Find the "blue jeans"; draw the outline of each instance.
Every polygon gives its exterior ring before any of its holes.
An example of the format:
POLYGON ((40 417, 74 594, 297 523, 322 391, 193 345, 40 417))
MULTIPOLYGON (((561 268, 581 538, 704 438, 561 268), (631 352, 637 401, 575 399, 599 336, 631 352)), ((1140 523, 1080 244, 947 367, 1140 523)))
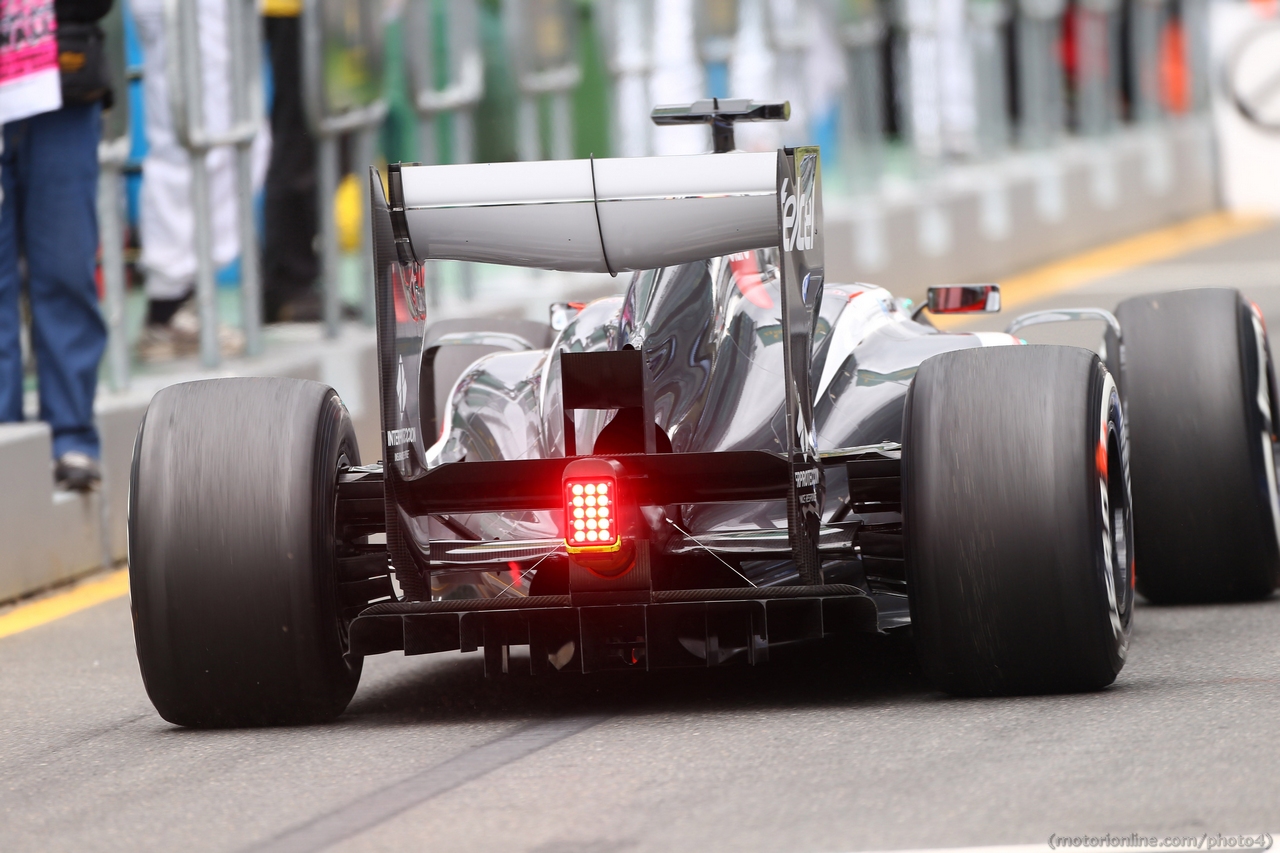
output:
POLYGON ((40 419, 51 424, 54 457, 73 450, 99 457, 99 437, 92 418, 99 364, 106 343, 106 328, 99 309, 94 273, 98 238, 96 208, 101 110, 99 105, 75 105, 3 125, 4 149, 0 157, 0 185, 4 196, 0 211, 0 422, 23 420, 23 373, 20 345, 19 295, 22 285, 20 258, 26 261, 25 277, 32 322, 32 345, 36 361, 40 419))

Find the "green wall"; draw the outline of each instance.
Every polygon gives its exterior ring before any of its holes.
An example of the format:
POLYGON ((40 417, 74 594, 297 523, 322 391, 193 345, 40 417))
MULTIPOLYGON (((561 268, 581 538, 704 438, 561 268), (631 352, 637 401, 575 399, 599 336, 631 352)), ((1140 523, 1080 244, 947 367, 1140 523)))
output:
MULTIPOLYGON (((516 123, 518 95, 501 15, 501 0, 481 0, 480 7, 480 27, 485 69, 485 94, 475 114, 476 158, 480 163, 517 160, 516 123)), ((610 80, 601 50, 596 5, 592 0, 578 0, 576 12, 579 16, 579 58, 583 71, 582 83, 572 94, 574 118, 574 152, 577 157, 610 155, 610 80)), ((401 25, 393 22, 387 29, 385 81, 388 113, 382 134, 382 148, 388 162, 418 160, 417 122, 405 66, 406 45, 401 25)), ((451 161, 451 130, 447 118, 437 123, 439 149, 445 162, 451 161)), ((438 13, 446 0, 435 0, 438 13)), ((443 57, 446 51, 438 50, 437 55, 443 57)), ((548 128, 544 127, 544 145, 548 128)))

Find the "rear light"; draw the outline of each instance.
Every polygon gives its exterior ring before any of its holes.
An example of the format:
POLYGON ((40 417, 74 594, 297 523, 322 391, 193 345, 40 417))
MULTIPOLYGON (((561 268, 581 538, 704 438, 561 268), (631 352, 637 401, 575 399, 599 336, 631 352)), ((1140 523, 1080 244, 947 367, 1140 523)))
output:
POLYGON ((619 550, 621 546, 621 533, 617 509, 619 491, 615 477, 565 478, 564 483, 565 515, 565 540, 569 553, 596 552, 610 552, 619 550))
POLYGON ((564 504, 564 540, 570 563, 601 579, 612 580, 627 574, 635 565, 636 547, 622 488, 624 471, 618 462, 600 457, 575 458, 565 466, 562 476, 562 492, 564 504))

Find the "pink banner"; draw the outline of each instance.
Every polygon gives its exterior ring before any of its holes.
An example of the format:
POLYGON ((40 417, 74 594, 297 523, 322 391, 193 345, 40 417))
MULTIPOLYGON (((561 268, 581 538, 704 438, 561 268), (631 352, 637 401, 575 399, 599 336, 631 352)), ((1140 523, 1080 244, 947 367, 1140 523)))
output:
POLYGON ((0 84, 13 78, 57 67, 56 25, 53 0, 0 0, 0 84))
POLYGON ((58 68, 54 0, 0 0, 0 122, 11 121, 60 107, 61 101, 58 68))

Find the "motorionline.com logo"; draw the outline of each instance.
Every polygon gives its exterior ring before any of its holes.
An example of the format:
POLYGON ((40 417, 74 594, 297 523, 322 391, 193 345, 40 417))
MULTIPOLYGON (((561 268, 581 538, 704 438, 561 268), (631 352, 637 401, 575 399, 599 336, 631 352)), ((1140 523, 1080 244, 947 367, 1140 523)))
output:
POLYGON ((1070 835, 1052 834, 1048 840, 1048 847, 1055 850, 1065 848, 1115 848, 1139 851, 1161 849, 1227 850, 1234 849, 1270 850, 1273 844, 1271 833, 1228 835, 1203 834, 1199 836, 1149 836, 1132 833, 1125 835, 1108 835, 1070 835))

